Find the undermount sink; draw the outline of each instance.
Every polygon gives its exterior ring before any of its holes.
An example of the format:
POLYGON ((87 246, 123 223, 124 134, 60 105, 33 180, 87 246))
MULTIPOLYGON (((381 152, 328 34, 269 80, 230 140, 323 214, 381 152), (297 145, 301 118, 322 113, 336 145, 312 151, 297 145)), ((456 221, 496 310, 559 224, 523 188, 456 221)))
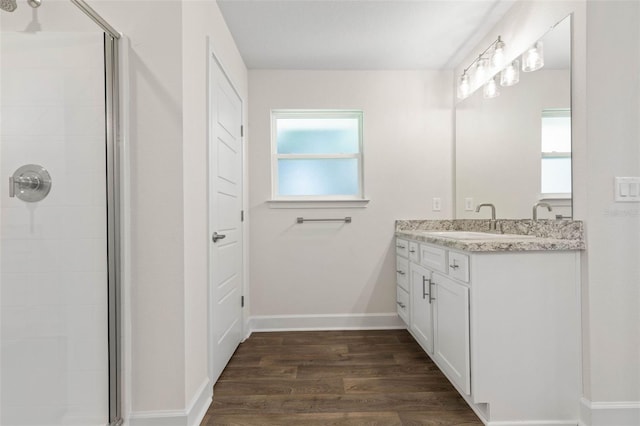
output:
POLYGON ((501 234, 481 232, 465 231, 424 231, 423 234, 429 236, 447 238, 461 240, 485 240, 489 239, 493 240, 500 239, 530 239, 535 238, 535 236, 529 235, 507 234, 501 234))

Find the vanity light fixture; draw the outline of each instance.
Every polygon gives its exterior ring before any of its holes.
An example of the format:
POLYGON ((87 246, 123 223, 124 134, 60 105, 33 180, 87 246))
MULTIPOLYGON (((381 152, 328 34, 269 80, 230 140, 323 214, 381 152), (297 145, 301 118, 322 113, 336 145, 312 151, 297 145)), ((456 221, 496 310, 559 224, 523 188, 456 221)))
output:
POLYGON ((522 58, 522 72, 530 72, 535 71, 543 67, 544 63, 543 47, 543 43, 539 41, 532 46, 523 53, 522 58))
POLYGON ((458 95, 457 95, 459 99, 464 99, 469 96, 470 92, 470 87, 469 76, 466 72, 460 77, 458 85, 458 95))
POLYGON ((504 87, 516 85, 519 81, 519 61, 520 60, 516 59, 508 65, 501 71, 500 76, 500 85, 504 87))
POLYGON ((496 82, 496 77, 493 77, 486 82, 483 89, 483 94, 484 98, 489 99, 497 97, 500 93, 499 94, 498 86, 496 82))
POLYGON ((504 62, 504 50, 505 44, 499 35, 498 38, 494 45, 494 49, 491 58, 491 63, 492 67, 497 68, 501 67, 504 62))
POLYGON ((499 35, 477 58, 473 60, 471 64, 463 70, 458 82, 457 95, 459 99, 463 99, 467 97, 471 94, 471 83, 470 78, 472 77, 477 86, 484 84, 486 79, 492 76, 503 63, 504 59, 504 50, 505 44, 499 35), (487 53, 492 49, 494 50, 489 57, 487 53), (475 64, 472 76, 470 72, 475 64))
POLYGON ((475 74, 475 80, 478 85, 482 84, 488 76, 489 66, 489 62, 485 57, 479 56, 476 63, 475 74))

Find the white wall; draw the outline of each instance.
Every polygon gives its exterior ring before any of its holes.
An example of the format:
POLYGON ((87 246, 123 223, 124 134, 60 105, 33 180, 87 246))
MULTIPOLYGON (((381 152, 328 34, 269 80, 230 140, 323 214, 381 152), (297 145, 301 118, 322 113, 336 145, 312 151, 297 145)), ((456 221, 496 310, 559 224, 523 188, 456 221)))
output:
POLYGON ((199 411, 212 391, 208 380, 207 327, 208 239, 207 230, 207 54, 207 38, 243 97, 247 97, 247 71, 214 0, 152 2, 143 1, 101 2, 94 7, 114 26, 129 38, 132 48, 130 53, 132 178, 133 275, 132 280, 132 366, 131 411, 139 423, 151 421, 163 412, 169 422, 177 422, 185 411, 193 424, 201 413, 188 413, 188 409, 199 411))
POLYGON ((587 146, 587 175, 577 176, 577 181, 587 188, 587 203, 578 208, 586 222, 588 234, 588 304, 585 308, 589 316, 590 388, 587 392, 592 401, 636 401, 638 405, 635 420, 640 424, 640 284, 640 204, 614 203, 614 176, 640 176, 640 56, 640 4, 636 1, 605 2, 589 1, 587 5, 587 146))
POLYGON ((394 220, 405 218, 451 218, 451 178, 452 98, 449 92, 452 84, 449 72, 423 71, 319 71, 251 70, 249 74, 250 101, 249 118, 251 137, 249 150, 251 231, 250 244, 251 266, 251 316, 395 313, 395 249, 393 245, 394 220), (367 207, 351 209, 273 209, 267 203, 271 197, 270 152, 270 110, 278 108, 362 109, 364 113, 364 150, 365 196, 371 200, 367 207), (313 217, 353 217, 352 224, 295 224, 296 216, 313 217), (431 212, 432 197, 442 197, 442 212, 431 212))

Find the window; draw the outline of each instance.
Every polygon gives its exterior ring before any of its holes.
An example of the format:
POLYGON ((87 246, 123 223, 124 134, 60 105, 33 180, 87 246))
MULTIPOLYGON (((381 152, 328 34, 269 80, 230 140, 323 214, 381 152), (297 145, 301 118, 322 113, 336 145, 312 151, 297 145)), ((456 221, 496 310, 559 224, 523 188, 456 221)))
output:
POLYGON ((362 128, 362 119, 363 115, 361 111, 291 110, 272 111, 272 164, 273 200, 363 200, 362 128))
POLYGON ((541 188, 542 198, 570 198, 572 190, 571 173, 571 109, 544 109, 542 113, 541 154, 541 188))

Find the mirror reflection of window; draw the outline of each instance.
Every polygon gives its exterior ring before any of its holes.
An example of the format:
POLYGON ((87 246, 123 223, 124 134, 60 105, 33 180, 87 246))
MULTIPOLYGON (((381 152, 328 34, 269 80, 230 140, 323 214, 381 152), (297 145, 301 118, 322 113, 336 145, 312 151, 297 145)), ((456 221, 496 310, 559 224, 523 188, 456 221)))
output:
POLYGON ((542 111, 541 127, 541 190, 542 198, 571 198, 571 112, 569 108, 559 108, 557 109, 546 109, 542 111))

